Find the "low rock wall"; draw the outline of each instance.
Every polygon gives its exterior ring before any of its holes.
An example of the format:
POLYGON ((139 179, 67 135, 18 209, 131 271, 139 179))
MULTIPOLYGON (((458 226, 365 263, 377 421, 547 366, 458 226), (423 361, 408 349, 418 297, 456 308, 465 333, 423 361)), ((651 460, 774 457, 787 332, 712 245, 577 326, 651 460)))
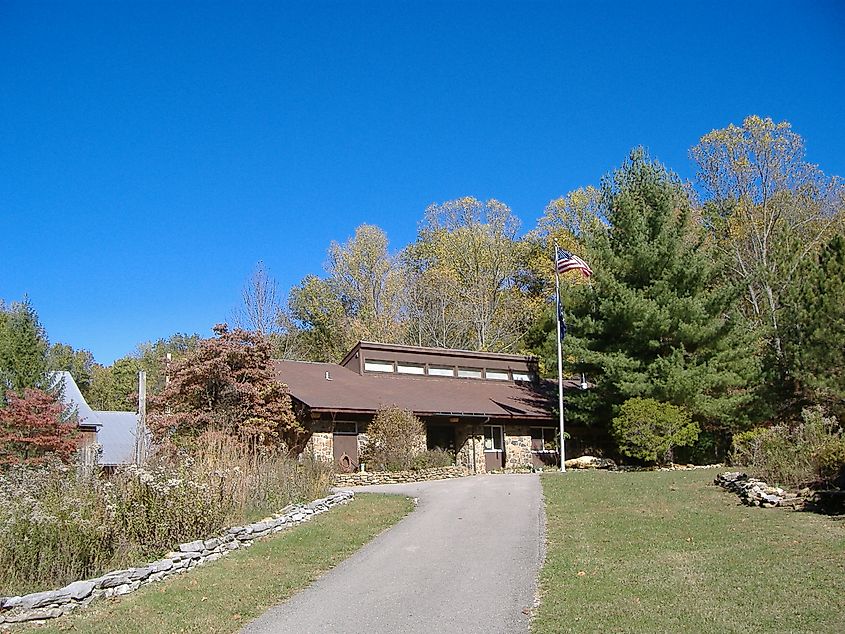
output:
POLYGON ((140 567, 113 571, 93 579, 74 582, 58 590, 33 593, 22 596, 0 597, 0 625, 56 618, 84 606, 101 597, 121 596, 132 592, 143 586, 187 571, 201 564, 214 561, 235 550, 250 546, 254 540, 299 524, 338 505, 348 503, 355 495, 350 491, 343 491, 304 505, 294 505, 287 507, 271 518, 247 525, 232 527, 221 535, 207 539, 180 544, 174 551, 166 554, 163 558, 140 567))
POLYGON ((468 475, 468 470, 462 466, 450 466, 412 471, 384 472, 362 472, 346 474, 336 474, 335 481, 336 486, 357 486, 387 484, 397 484, 462 477, 468 475))
POLYGON ((769 486, 766 482, 750 477, 746 473, 736 472, 725 472, 717 476, 714 480, 715 484, 735 493, 743 504, 751 506, 766 507, 789 506, 794 507, 802 503, 801 497, 796 493, 790 493, 781 488, 769 486))

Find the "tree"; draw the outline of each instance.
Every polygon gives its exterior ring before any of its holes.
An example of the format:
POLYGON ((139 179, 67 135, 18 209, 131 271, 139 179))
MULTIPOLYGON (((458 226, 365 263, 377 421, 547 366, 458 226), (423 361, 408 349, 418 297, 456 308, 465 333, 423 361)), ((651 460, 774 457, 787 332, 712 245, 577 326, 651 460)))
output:
POLYGON ((281 332, 279 316, 283 309, 277 299, 278 287, 276 280, 270 276, 269 272, 263 261, 259 261, 242 290, 242 306, 236 311, 235 320, 236 327, 255 332, 266 337, 270 337, 281 332))
POLYGON ((6 392, 7 405, 0 409, 0 465, 15 464, 42 464, 52 455, 67 463, 74 458, 77 446, 77 423, 75 417, 66 417, 63 406, 54 396, 42 390, 31 388, 25 388, 21 397, 13 391, 6 392))
POLYGON ((542 298, 532 293, 535 289, 533 272, 526 268, 527 255, 534 246, 517 238, 519 222, 507 206, 496 200, 482 201, 468 197, 431 206, 427 209, 416 242, 408 247, 403 257, 408 300, 409 330, 413 344, 497 351, 518 349, 532 320, 542 308, 542 298))
POLYGON ((830 239, 818 255, 807 261, 799 268, 799 275, 785 295, 785 307, 782 320, 785 355, 789 367, 793 368, 794 390, 797 399, 796 408, 816 404, 824 404, 841 416, 845 415, 845 307, 845 236, 837 234, 830 239))
POLYGON ((673 459, 673 451, 676 447, 692 445, 697 439, 700 431, 698 425, 690 420, 689 416, 683 408, 648 398, 632 398, 624 402, 619 410, 619 414, 613 419, 613 432, 621 452, 625 455, 650 462, 671 463, 673 459))
POLYGON ((566 339, 567 368, 574 373, 585 371, 596 386, 580 398, 576 421, 608 426, 624 402, 634 397, 651 398, 685 408, 702 427, 726 446, 731 430, 745 427, 751 396, 748 387, 757 369, 734 313, 736 290, 722 279, 718 256, 695 221, 687 193, 675 175, 637 148, 626 162, 603 181, 601 207, 606 223, 595 224, 584 234, 585 258, 595 271, 590 284, 568 288, 564 301, 570 328, 566 339))
POLYGON ((47 357, 48 343, 45 331, 39 321, 37 314, 27 298, 22 302, 14 302, 7 309, 0 301, 0 400, 7 389, 21 394, 27 388, 35 388, 48 389, 49 383, 47 357))
POLYGON ((76 350, 71 346, 57 342, 49 348, 47 356, 47 365, 50 371, 68 371, 74 379, 82 394, 87 397, 93 379, 94 357, 90 351, 82 349, 76 350))
POLYGON ((802 263, 813 256, 830 234, 842 225, 845 194, 840 179, 826 177, 817 167, 806 162, 804 141, 787 122, 775 123, 769 118, 748 116, 740 127, 732 125, 706 134, 690 152, 700 169, 699 177, 708 195, 704 219, 719 248, 730 255, 732 276, 745 290, 745 313, 768 348, 769 365, 776 370, 772 382, 788 386, 792 369, 787 366, 783 350, 780 318, 784 295, 802 263))
POLYGON ((275 447, 282 445, 294 455, 300 451, 306 435, 305 430, 295 417, 285 386, 278 382, 274 375, 269 345, 266 340, 254 333, 238 329, 230 331, 224 323, 214 327, 215 337, 200 341, 197 347, 183 359, 172 364, 170 381, 159 395, 150 399, 150 428, 159 440, 188 441, 208 430, 225 432, 246 443, 255 450, 263 446, 275 447))
POLYGON ((401 294, 402 282, 395 258, 389 254, 387 237, 380 228, 370 225, 362 225, 356 229, 355 235, 343 245, 333 241, 329 249, 326 270, 329 276, 324 279, 310 275, 290 291, 288 316, 294 326, 287 335, 293 343, 292 348, 301 356, 310 360, 339 361, 355 342, 362 339, 398 343, 402 341, 401 310, 401 294))
POLYGON ((138 373, 140 369, 139 359, 128 356, 116 360, 111 366, 95 365, 92 369, 92 377, 90 386, 86 395, 86 400, 94 410, 120 411, 130 411, 137 406, 138 382, 138 373))

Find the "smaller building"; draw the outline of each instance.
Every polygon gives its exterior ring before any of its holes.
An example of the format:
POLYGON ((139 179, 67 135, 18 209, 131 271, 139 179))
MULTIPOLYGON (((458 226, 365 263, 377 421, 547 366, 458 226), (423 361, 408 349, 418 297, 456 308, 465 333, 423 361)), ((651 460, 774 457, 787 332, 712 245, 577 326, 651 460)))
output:
MULTIPOLYGON (((476 473, 556 464, 558 460, 556 400, 557 383, 538 378, 536 358, 519 355, 396 345, 361 341, 337 364, 280 360, 274 362, 278 379, 287 385, 296 410, 312 434, 306 448, 316 457, 333 462, 342 470, 350 471, 359 469, 362 450, 366 443, 368 426, 378 409, 393 405, 414 412, 426 425, 426 436, 414 441, 430 449, 438 448, 453 452, 457 463, 476 473)), ((568 380, 566 388, 577 389, 579 383, 568 380)))
POLYGON ((72 376, 69 372, 63 371, 54 373, 54 381, 63 385, 63 401, 66 406, 74 409, 77 415, 78 425, 80 434, 78 442, 82 463, 90 465, 97 464, 109 470, 121 465, 132 463, 134 458, 135 442, 138 424, 138 413, 129 411, 94 411, 88 404, 72 376))

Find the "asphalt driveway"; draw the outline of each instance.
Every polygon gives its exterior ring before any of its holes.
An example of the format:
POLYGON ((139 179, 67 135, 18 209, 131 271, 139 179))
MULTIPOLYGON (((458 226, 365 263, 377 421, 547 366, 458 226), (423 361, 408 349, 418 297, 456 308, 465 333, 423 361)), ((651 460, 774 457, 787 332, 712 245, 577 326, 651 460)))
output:
POLYGON ((355 488, 356 492, 389 492, 418 498, 418 509, 306 589, 268 611, 241 631, 247 634, 296 632, 403 633, 527 633, 543 546, 543 510, 539 478, 532 474, 476 476, 458 479, 403 485, 387 485, 355 488))

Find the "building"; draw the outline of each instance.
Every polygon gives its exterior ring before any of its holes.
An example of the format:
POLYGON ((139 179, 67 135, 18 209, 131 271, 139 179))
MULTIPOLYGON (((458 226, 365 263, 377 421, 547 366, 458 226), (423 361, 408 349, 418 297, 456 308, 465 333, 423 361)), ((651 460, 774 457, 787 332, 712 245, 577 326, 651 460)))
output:
MULTIPOLYGON (((306 449, 317 458, 332 461, 343 470, 358 470, 367 435, 367 427, 378 409, 393 405, 412 411, 426 424, 426 437, 417 439, 420 445, 454 451, 457 463, 476 473, 557 463, 557 383, 538 378, 536 359, 520 355, 418 347, 361 341, 338 364, 289 361, 274 361, 277 378, 287 385, 298 414, 305 419, 312 433, 306 449)), ((565 388, 577 389, 579 383, 567 380, 565 388)))
POLYGON ((63 385, 62 400, 66 407, 71 408, 76 412, 80 434, 78 442, 82 463, 90 465, 97 464, 107 469, 113 469, 120 465, 133 463, 134 458, 135 444, 138 422, 137 412, 115 411, 96 411, 89 406, 70 373, 63 371, 54 373, 54 381, 63 385))

